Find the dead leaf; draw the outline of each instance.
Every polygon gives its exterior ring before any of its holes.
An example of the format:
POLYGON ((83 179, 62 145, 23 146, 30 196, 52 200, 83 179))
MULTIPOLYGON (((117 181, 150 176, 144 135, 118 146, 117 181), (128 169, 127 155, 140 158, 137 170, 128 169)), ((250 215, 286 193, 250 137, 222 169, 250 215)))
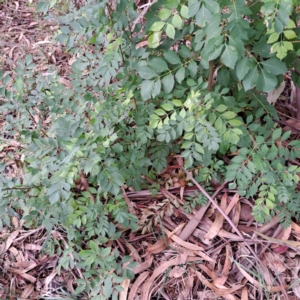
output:
POLYGON ((203 271, 213 280, 217 280, 217 278, 218 278, 216 274, 206 266, 202 264, 201 264, 196 265, 203 271))
POLYGON ((123 291, 119 292, 119 300, 126 300, 127 298, 128 290, 130 282, 130 279, 126 278, 126 279, 122 281, 120 285, 123 289, 123 291))
POLYGON ((214 291, 208 290, 204 290, 206 291, 197 292, 198 298, 200 300, 209 300, 207 299, 211 300, 218 299, 220 298, 218 294, 217 295, 214 291))
MULTIPOLYGON (((217 286, 209 282, 200 272, 196 271, 194 271, 199 279, 203 284, 211 289, 219 295, 224 297, 231 294, 240 289, 245 285, 240 284, 233 286, 235 287, 229 288, 224 287, 226 286, 221 285, 217 285, 217 286)), ((234 299, 236 299, 235 297, 234 299)))
POLYGON ((286 246, 277 246, 277 247, 272 249, 274 253, 279 254, 280 254, 284 253, 288 251, 288 247, 286 246))
POLYGON ((10 272, 20 275, 20 276, 29 281, 32 283, 36 282, 36 278, 28 274, 24 273, 24 271, 22 271, 12 268, 8 268, 7 271, 10 272))
POLYGON ((138 49, 147 45, 148 45, 148 40, 144 40, 146 41, 142 41, 136 44, 136 49, 138 49))
POLYGON ((247 287, 243 287, 242 291, 241 300, 249 300, 247 287))
POLYGON ((24 257, 22 252, 17 250, 15 247, 10 247, 9 250, 14 256, 17 262, 19 262, 19 263, 24 261, 24 257))
POLYGON ((131 288, 129 295, 128 300, 134 300, 137 294, 137 290, 146 279, 149 275, 149 272, 143 272, 145 273, 141 273, 137 279, 135 281, 131 288))
POLYGON ((154 271, 151 277, 147 280, 143 286, 142 291, 142 295, 141 300, 149 300, 151 295, 150 294, 150 289, 152 284, 157 277, 162 274, 170 267, 178 265, 182 265, 186 263, 187 259, 187 254, 185 253, 181 253, 174 259, 170 261, 165 262, 159 265, 154 271))
POLYGON ((67 282, 67 286, 66 284, 68 290, 73 294, 75 294, 75 291, 73 287, 74 281, 73 279, 69 279, 67 282))
MULTIPOLYGON (((206 235, 205 234, 205 239, 211 240, 212 239, 216 236, 217 236, 219 232, 222 228, 223 226, 224 218, 220 212, 217 212, 216 218, 213 224, 206 235)), ((227 204, 227 195, 225 192, 221 200, 221 206, 220 204, 221 209, 225 212, 227 204)))
POLYGON ((291 226, 294 231, 297 231, 295 232, 300 234, 300 226, 293 222, 292 221, 291 226))
POLYGON ((182 240, 177 236, 173 234, 173 233, 169 231, 165 228, 164 229, 165 233, 167 234, 168 238, 172 239, 174 242, 183 247, 189 250, 198 251, 203 251, 204 249, 204 248, 197 245, 186 242, 182 240))
POLYGON ((36 251, 40 251, 42 248, 42 246, 34 244, 25 244, 24 247, 26 250, 36 251))
POLYGON ((286 84, 285 81, 282 81, 282 82, 278 88, 273 90, 268 93, 267 100, 270 104, 274 105, 279 97, 283 91, 285 87, 286 84))
POLYGON ((186 271, 186 269, 184 267, 180 266, 176 266, 170 271, 169 276, 172 278, 179 278, 183 276, 183 275, 186 271))
POLYGON ((44 287, 43 288, 43 292, 46 293, 48 291, 49 287, 49 285, 53 279, 57 274, 58 272, 54 269, 53 269, 50 275, 48 275, 45 279, 44 287))
POLYGON ((151 255, 147 255, 145 261, 145 262, 138 264, 133 270, 134 273, 137 274, 142 272, 150 268, 152 264, 153 260, 153 256, 151 255))
POLYGON ((282 229, 282 230, 276 238, 282 240, 288 240, 288 239, 290 236, 292 228, 291 224, 290 226, 285 229, 282 229))
POLYGON ((213 282, 215 285, 218 284, 224 285, 226 282, 228 278, 228 276, 231 266, 231 262, 230 258, 232 258, 232 253, 230 244, 227 244, 226 247, 226 255, 224 264, 222 272, 223 275, 220 277, 219 277, 213 282))
POLYGON ((276 243, 282 245, 286 245, 291 247, 294 248, 294 250, 299 251, 300 249, 295 249, 296 248, 300 247, 300 242, 293 241, 287 240, 281 240, 269 237, 257 231, 254 231, 256 234, 271 242, 276 243))
POLYGON ((24 300, 30 298, 29 296, 31 295, 34 289, 34 285, 30 284, 28 284, 23 290, 22 294, 21 295, 21 299, 24 300))
MULTIPOLYGON (((281 286, 268 286, 262 287, 261 283, 256 280, 249 275, 239 264, 236 264, 236 266, 247 280, 252 284, 259 289, 265 288, 268 292, 279 292, 283 289, 282 288, 281 286)), ((288 285, 284 285, 284 289, 286 289, 286 291, 289 287, 288 285)))
POLYGON ((167 239, 167 244, 165 243, 165 239, 162 238, 159 240, 154 244, 148 247, 147 250, 150 253, 155 254, 163 252, 167 247, 167 246, 169 243, 169 239, 167 239))
POLYGON ((64 78, 60 77, 60 81, 67 89, 71 89, 73 86, 71 82, 71 81, 68 80, 64 78))
POLYGON ((290 131, 293 133, 291 134, 299 134, 300 132, 300 121, 299 121, 296 119, 290 119, 286 121, 286 125, 287 124, 284 128, 283 126, 283 132, 290 131))
POLYGON ((228 206, 225 211, 226 215, 228 215, 236 204, 239 202, 240 198, 238 194, 236 193, 230 200, 229 204, 228 205, 228 206))
POLYGON ((19 234, 19 230, 15 230, 17 231, 12 232, 7 239, 5 245, 4 252, 6 252, 14 241, 18 235, 19 234))
POLYGON ((266 254, 265 252, 264 262, 267 262, 267 266, 277 275, 286 271, 286 267, 284 265, 284 257, 280 255, 275 253, 267 252, 266 254))
POLYGON ((295 295, 299 298, 300 298, 300 281, 298 277, 298 275, 300 268, 300 259, 294 259, 293 262, 296 266, 294 271, 293 272, 294 278, 296 278, 297 279, 293 280, 292 285, 291 283, 292 289, 295 295))

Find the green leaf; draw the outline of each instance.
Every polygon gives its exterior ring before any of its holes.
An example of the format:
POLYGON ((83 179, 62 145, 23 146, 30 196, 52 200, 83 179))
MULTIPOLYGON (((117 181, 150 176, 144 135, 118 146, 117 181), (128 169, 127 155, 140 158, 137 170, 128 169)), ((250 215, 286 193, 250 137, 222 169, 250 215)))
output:
POLYGON ((208 59, 209 61, 214 60, 219 57, 224 47, 224 45, 219 45, 221 46, 216 47, 213 51, 208 57, 208 59))
POLYGON ((286 140, 290 137, 291 133, 291 131, 288 131, 284 133, 281 137, 281 141, 285 141, 286 140))
POLYGON ((98 251, 99 247, 92 239, 90 242, 89 240, 89 245, 91 249, 94 253, 97 253, 98 251))
POLYGON ((103 294, 105 298, 103 299, 109 299, 113 291, 112 285, 112 281, 110 276, 107 276, 105 280, 104 279, 103 294))
POLYGON ((80 32, 81 31, 81 27, 80 24, 76 21, 72 21, 71 23, 70 21, 70 25, 74 32, 80 32))
POLYGON ((280 128, 282 127, 278 128, 273 132, 272 136, 272 140, 274 141, 278 139, 282 134, 282 128, 280 128))
POLYGON ((85 19, 87 18, 81 17, 83 18, 80 18, 77 20, 82 27, 84 28, 88 28, 89 26, 89 22, 85 19))
POLYGON ((174 110, 174 108, 172 104, 170 103, 165 103, 161 105, 164 110, 166 111, 170 111, 174 110))
POLYGON ((171 10, 164 8, 160 10, 158 14, 158 16, 161 20, 165 20, 169 18, 170 17, 172 13, 171 10))
POLYGON ((289 50, 293 51, 294 49, 293 43, 291 42, 283 41, 282 43, 283 47, 287 50, 289 50))
POLYGON ((271 34, 268 39, 267 43, 271 44, 277 41, 279 37, 280 34, 276 32, 275 32, 271 34))
POLYGON ((238 143, 239 139, 238 135, 234 133, 230 130, 229 130, 227 131, 226 131, 223 137, 225 141, 227 141, 234 145, 238 143))
POLYGON ((222 115, 225 119, 229 120, 235 118, 236 114, 235 112, 231 111, 227 111, 222 114, 222 115))
POLYGON ((215 125, 216 130, 220 130, 223 126, 223 122, 221 118, 220 117, 216 120, 215 125))
POLYGON ((33 60, 32 55, 26 55, 25 60, 25 62, 27 66, 31 64, 33 60))
POLYGON ((244 123, 243 122, 237 119, 231 119, 233 120, 229 120, 228 123, 232 126, 240 126, 244 123))
POLYGON ((189 80, 188 78, 186 82, 188 86, 193 87, 191 86, 196 86, 197 84, 194 80, 189 78, 189 80))
POLYGON ((164 56, 165 58, 169 63, 174 65, 182 63, 181 62, 181 61, 179 57, 175 52, 170 50, 166 50, 165 52, 164 50, 164 56))
POLYGON ((171 24, 167 24, 166 29, 166 33, 169 38, 174 39, 175 35, 175 29, 173 25, 171 24))
POLYGON ((0 165, 0 172, 1 172, 5 169, 6 165, 6 163, 5 162, 1 162, 0 165))
POLYGON ((161 80, 159 79, 157 79, 154 84, 153 89, 151 93, 152 97, 154 98, 160 94, 161 90, 161 80))
POLYGON ((232 69, 234 68, 238 59, 238 53, 237 49, 233 46, 229 45, 227 45, 226 44, 225 49, 221 57, 222 63, 228 67, 232 69))
POLYGON ((162 116, 166 115, 166 113, 163 109, 157 109, 154 111, 158 116, 162 116))
POLYGON ((37 3, 37 8, 38 12, 41 12, 45 14, 48 10, 50 8, 50 4, 46 2, 40 1, 41 2, 37 3))
POLYGON ((195 77, 197 73, 198 67, 196 62, 195 61, 191 61, 189 65, 188 64, 187 69, 192 77, 195 77))
POLYGON ((173 99, 172 102, 173 102, 175 106, 179 107, 183 106, 182 102, 181 101, 177 99, 173 99))
POLYGON ((75 61, 72 65, 72 69, 74 72, 78 71, 82 71, 86 68, 87 64, 79 61, 75 61))
POLYGON ((182 5, 181 8, 180 13, 183 18, 188 19, 189 17, 188 7, 184 5, 182 5))
POLYGON ((172 19, 172 23, 174 27, 180 29, 182 26, 183 22, 181 18, 178 14, 175 14, 172 19))
POLYGON ((138 73, 142 79, 152 79, 153 77, 157 77, 157 73, 152 69, 150 67, 144 66, 142 66, 138 68, 138 73))
POLYGON ((191 51, 188 47, 184 45, 180 45, 178 53, 182 58, 189 58, 190 60, 191 56, 191 51))
POLYGON ((258 77, 259 73, 258 75, 257 65, 250 70, 250 71, 245 77, 243 81, 242 81, 245 91, 249 90, 254 87, 257 82, 258 77))
POLYGON ((165 3, 165 5, 171 9, 175 9, 177 8, 179 4, 179 0, 166 0, 165 3))
POLYGON ((260 64, 264 66, 265 71, 273 75, 278 75, 283 74, 286 72, 287 72, 286 64, 275 57, 273 57, 271 58, 260 63, 260 64))
POLYGON ((276 17, 274 24, 274 28, 277 33, 281 33, 283 31, 284 27, 281 21, 277 18, 276 17))
POLYGON ((53 204, 59 201, 60 197, 60 195, 59 191, 56 191, 50 195, 49 196, 50 203, 53 204))
POLYGON ((267 159, 272 160, 274 160, 276 157, 278 152, 278 148, 273 144, 271 148, 269 150, 267 155, 267 159))
POLYGON ((143 100, 146 101, 150 99, 151 97, 151 93, 154 85, 154 81, 146 80, 144 80, 141 85, 141 95, 143 100))
POLYGON ((188 132, 190 133, 186 133, 183 138, 187 140, 190 140, 195 134, 192 132, 188 132))
POLYGON ((198 12, 200 8, 200 1, 196 0, 192 1, 189 1, 189 7, 188 5, 189 12, 189 16, 190 18, 196 15, 198 12))
POLYGON ((161 21, 158 21, 156 22, 151 26, 149 30, 154 32, 158 32, 161 31, 161 30, 164 26, 166 23, 161 21))
POLYGON ((213 13, 216 14, 220 12, 220 8, 219 4, 215 1, 211 0, 205 0, 205 7, 213 13))
POLYGON ((164 90, 166 93, 170 93, 172 90, 174 86, 174 77, 171 73, 163 77, 162 81, 162 85, 164 90))
POLYGON ((155 32, 148 37, 148 44, 149 48, 157 48, 159 46, 162 32, 160 30, 159 32, 155 32))
POLYGON ((230 74, 228 69, 225 66, 221 67, 218 71, 217 75, 217 79, 218 83, 224 85, 224 86, 228 86, 228 85, 230 81, 230 74))
POLYGON ((215 110, 219 112, 224 112, 227 108, 227 106, 226 106, 222 104, 222 105, 217 106, 215 110))
POLYGON ((210 21, 211 19, 211 13, 203 4, 197 14, 195 19, 197 24, 201 27, 204 27, 206 23, 210 21))
POLYGON ((186 68, 182 67, 176 72, 175 77, 178 83, 181 84, 182 81, 185 77, 185 69, 186 68))
POLYGON ((154 69, 157 73, 163 73, 161 72, 165 71, 169 70, 168 66, 166 62, 163 58, 159 57, 155 57, 150 60, 149 64, 153 70, 154 69))
POLYGON ((245 76, 246 76, 250 69, 249 62, 247 57, 245 57, 239 61, 236 66, 236 74, 239 80, 243 80, 245 76))
POLYGON ((292 30, 287 30, 283 31, 284 36, 288 39, 291 40, 289 39, 293 39, 297 37, 296 33, 292 30))
POLYGON ((272 91, 276 86, 277 84, 277 80, 276 76, 266 72, 264 69, 262 69, 258 78, 257 82, 256 87, 259 91, 268 92, 272 91))

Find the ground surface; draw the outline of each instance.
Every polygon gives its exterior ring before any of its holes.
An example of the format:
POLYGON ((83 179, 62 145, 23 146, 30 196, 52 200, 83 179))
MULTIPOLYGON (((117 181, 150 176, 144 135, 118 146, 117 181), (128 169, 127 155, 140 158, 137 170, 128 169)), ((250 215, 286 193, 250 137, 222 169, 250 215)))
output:
MULTIPOLYGON (((158 192, 154 197, 149 189, 139 192, 124 190, 124 196, 141 222, 142 231, 135 233, 125 233, 115 246, 119 248, 121 255, 132 255, 138 265, 134 270, 136 277, 132 282, 127 281, 123 283, 124 290, 119 299, 147 299, 147 295, 153 299, 300 299, 300 282, 299 278, 300 260, 300 226, 296 222, 286 229, 279 226, 277 217, 264 226, 257 224, 251 215, 252 203, 224 187, 218 190, 215 198, 238 232, 229 223, 210 202, 205 208, 196 207, 194 213, 187 213, 181 208, 186 198, 194 194, 199 189, 181 169, 177 158, 170 158, 168 167, 162 173, 157 175, 158 192), (171 218, 160 213, 168 207, 178 206, 171 218), (193 231, 193 222, 198 227, 193 231), (241 257, 246 257, 241 264, 241 257), (153 217, 147 218, 150 213, 153 217)), ((83 276, 84 269, 63 270, 59 276, 57 270, 58 261, 61 254, 58 250, 52 255, 42 254, 42 246, 46 238, 46 230, 42 227, 32 229, 24 228, 20 222, 20 218, 12 218, 13 226, 2 230, 0 234, 0 299, 40 299, 48 296, 52 299, 71 297, 76 287, 75 280, 83 276)), ((17 61, 29 54, 33 55, 41 71, 45 70, 49 64, 56 67, 68 88, 67 75, 71 58, 59 44, 53 42, 53 34, 59 27, 55 21, 45 21, 41 14, 37 13, 34 1, 18 0, 20 1, 4 1, 0 6, 0 66, 7 72, 13 72, 17 61)), ((293 85, 287 75, 285 88, 276 106, 284 124, 294 113, 293 85)), ((8 177, 20 172, 17 162, 17 157, 21 151, 20 144, 12 139, 10 143, 1 147, 0 160, 5 158, 9 152, 14 154, 16 159, 7 162, 8 177)), ((50 233, 59 240, 68 243, 58 228, 50 233)), ((149 182, 149 186, 153 186, 153 182, 149 182)))

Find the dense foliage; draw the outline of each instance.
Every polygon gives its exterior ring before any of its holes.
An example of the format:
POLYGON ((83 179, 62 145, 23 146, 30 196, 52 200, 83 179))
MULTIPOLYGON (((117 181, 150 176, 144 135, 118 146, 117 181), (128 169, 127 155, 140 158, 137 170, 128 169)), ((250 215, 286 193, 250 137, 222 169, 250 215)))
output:
MULTIPOLYGON (((243 0, 192 0, 186 1, 174 0, 158 1, 150 6, 142 21, 134 1, 118 0, 115 7, 108 1, 89 1, 80 10, 70 6, 70 13, 62 17, 57 39, 75 59, 70 76, 72 88, 66 88, 55 71, 50 68, 45 74, 38 71, 33 57, 29 55, 19 65, 14 74, 0 73, 1 112, 7 117, 0 137, 4 146, 14 137, 22 146, 22 172, 16 177, 8 177, 5 171, 6 161, 0 163, 0 224, 9 225, 11 217, 22 211, 26 225, 32 227, 43 224, 49 232, 49 240, 45 246, 50 253, 59 249, 64 253, 60 263, 63 268, 73 267, 75 263, 86 270, 84 280, 80 280, 76 293, 91 290, 96 299, 108 299, 122 288, 118 285, 125 277, 132 278, 132 265, 118 263, 118 253, 103 245, 108 241, 119 239, 122 230, 137 228, 137 218, 128 212, 121 188, 125 184, 139 191, 143 186, 142 174, 152 178, 167 166, 167 157, 176 154, 184 158, 186 168, 197 169, 198 179, 207 184, 214 175, 230 182, 229 188, 238 189, 239 194, 255 201, 253 214, 258 222, 265 222, 272 216, 279 214, 282 224, 287 225, 292 217, 300 218, 300 197, 296 190, 300 168, 292 162, 300 156, 300 141, 289 141, 290 132, 283 133, 277 122, 278 116, 274 107, 267 102, 266 94, 278 87, 284 79, 284 74, 295 67, 300 55, 299 44, 300 32, 296 25, 299 20, 299 8, 289 0, 266 0, 247 3, 243 0), (66 232, 69 248, 50 236, 53 226, 62 228, 66 232), (223 156, 233 157, 227 167, 223 165, 223 156), (88 187, 82 192, 76 182, 88 187)), ((44 14, 56 1, 49 3, 44 0, 37 7, 44 14)), ((300 86, 300 77, 297 70, 292 72, 294 84, 300 86)), ((7 160, 16 158, 12 152, 7 160)))

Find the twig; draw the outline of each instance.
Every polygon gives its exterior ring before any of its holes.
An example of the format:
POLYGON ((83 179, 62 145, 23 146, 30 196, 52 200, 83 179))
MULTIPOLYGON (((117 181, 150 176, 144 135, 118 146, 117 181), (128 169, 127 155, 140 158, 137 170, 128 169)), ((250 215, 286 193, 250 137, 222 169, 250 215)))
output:
MULTIPOLYGON (((188 223, 178 237, 184 241, 186 241, 194 231, 203 217, 206 211, 209 207, 211 203, 208 201, 206 205, 201 207, 195 215, 188 223)), ((218 188, 217 189, 212 196, 214 199, 224 186, 225 186, 226 182, 225 182, 218 188)))
MULTIPOLYGON (((250 251, 257 260, 257 261, 261 261, 260 260, 257 255, 244 238, 240 231, 237 227, 216 202, 206 191, 192 176, 192 175, 188 173, 186 169, 182 166, 182 168, 192 181, 205 196, 215 207, 221 214, 231 226, 239 236, 243 240, 250 251)), ((215 193, 220 191, 227 182, 224 182, 216 191, 215 193)))
POLYGON ((211 91, 213 83, 214 66, 214 62, 212 59, 209 63, 209 70, 208 85, 208 91, 211 91))
MULTIPOLYGON (((38 124, 31 113, 27 107, 26 110, 30 116, 32 120, 36 125, 37 127, 38 125, 38 124)), ((47 133, 42 129, 40 127, 40 131, 44 134, 44 136, 48 137, 47 133)))
POLYGON ((125 190, 125 189, 123 185, 121 188, 123 192, 123 196, 129 209, 129 212, 133 214, 135 213, 135 210, 133 204, 129 198, 125 190))
POLYGON ((144 9, 143 10, 141 13, 140 12, 137 18, 133 23, 131 28, 131 32, 133 32, 136 25, 137 24, 141 21, 139 20, 144 17, 144 16, 147 12, 152 4, 150 0, 144 8, 144 6, 143 4, 144 9))
MULTIPOLYGON (((297 120, 300 120, 300 88, 295 81, 296 95, 296 99, 297 113, 296 118, 297 116, 297 120)), ((294 70, 297 74, 299 63, 299 56, 296 61, 294 70)))

